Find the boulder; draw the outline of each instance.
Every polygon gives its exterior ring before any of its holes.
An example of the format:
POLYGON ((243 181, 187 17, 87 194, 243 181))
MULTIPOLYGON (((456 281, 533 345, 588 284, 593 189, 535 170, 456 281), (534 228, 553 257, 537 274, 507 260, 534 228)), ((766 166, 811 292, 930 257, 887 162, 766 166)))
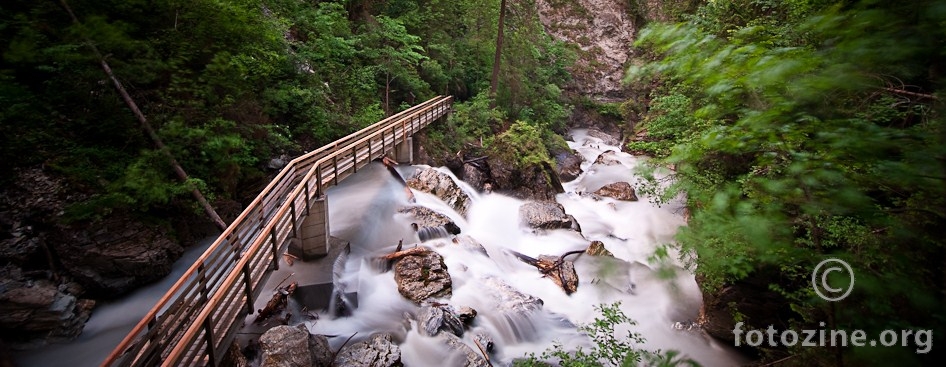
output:
POLYGON ((477 314, 477 311, 470 307, 464 306, 459 308, 456 312, 457 316, 462 323, 467 326, 471 325, 477 314))
POLYGON ((600 130, 595 128, 589 128, 587 131, 587 136, 599 139, 601 140, 603 144, 615 146, 619 145, 620 143, 619 139, 615 138, 615 137, 600 130))
POLYGON ((566 214, 564 208, 561 204, 554 202, 544 202, 528 202, 520 206, 519 210, 520 224, 529 228, 542 230, 553 229, 570 229, 580 231, 577 221, 573 216, 566 214))
POLYGON ((418 313, 419 326, 419 334, 426 336, 434 336, 443 331, 459 336, 462 336, 464 332, 464 324, 449 306, 423 306, 418 313))
POLYGON ((465 163, 463 166, 463 180, 476 190, 480 191, 484 191, 485 185, 489 182, 489 178, 484 170, 471 163, 465 163))
POLYGON ((599 241, 592 241, 589 246, 584 252, 589 255, 594 256, 614 257, 613 253, 607 250, 603 242, 599 241))
POLYGON ((595 160, 593 164, 607 165, 605 166, 617 165, 622 164, 618 157, 616 152, 612 150, 607 150, 599 155, 595 160))
POLYGON ((309 339, 310 333, 303 327, 294 327, 285 325, 281 325, 270 329, 263 334, 259 340, 262 356, 261 367, 308 367, 313 365, 312 359, 312 355, 309 348, 309 339))
POLYGON ((494 311, 498 313, 514 313, 525 314, 540 310, 544 303, 541 299, 523 293, 496 277, 486 277, 479 283, 485 288, 484 292, 484 296, 489 297, 494 303, 496 307, 494 311))
POLYGON ((417 224, 420 227, 433 227, 445 225, 447 223, 451 223, 452 221, 448 216, 423 206, 413 206, 411 207, 406 207, 398 209, 398 213, 404 213, 409 215, 413 218, 413 222, 417 224))
POLYGON ((408 186, 413 189, 432 194, 438 197, 464 217, 472 203, 472 201, 468 194, 461 189, 450 175, 429 167, 421 170, 407 181, 408 186))
POLYGON ((417 253, 399 258, 393 265, 395 280, 401 295, 418 304, 430 298, 446 298, 452 296, 452 281, 442 256, 431 249, 417 253))
POLYGON ((570 152, 556 156, 556 161, 558 168, 558 173, 561 181, 566 182, 574 180, 582 173, 581 164, 583 160, 582 156, 574 152, 570 152))
POLYGON ((557 194, 564 192, 558 173, 549 163, 543 162, 519 167, 513 162, 504 161, 509 158, 489 156, 488 162, 494 181, 491 186, 491 190, 524 200, 549 201, 554 201, 557 194))
POLYGON ((480 253, 487 257, 489 256, 484 246, 472 237, 468 235, 460 235, 455 237, 452 241, 455 244, 469 251, 474 252, 480 253))
POLYGON ((570 295, 576 291, 578 287, 579 281, 574 265, 573 261, 563 260, 559 264, 560 256, 540 255, 537 260, 541 263, 550 264, 555 264, 552 271, 546 273, 546 277, 551 278, 551 280, 565 291, 565 293, 570 295))
POLYGON ((344 347, 339 352, 335 360, 335 365, 339 366, 364 367, 389 367, 402 366, 400 348, 392 342, 392 337, 388 334, 382 333, 373 335, 367 340, 344 347))
POLYGON ((628 182, 615 182, 604 186, 594 192, 594 195, 613 198, 617 200, 628 201, 638 201, 634 188, 628 182))

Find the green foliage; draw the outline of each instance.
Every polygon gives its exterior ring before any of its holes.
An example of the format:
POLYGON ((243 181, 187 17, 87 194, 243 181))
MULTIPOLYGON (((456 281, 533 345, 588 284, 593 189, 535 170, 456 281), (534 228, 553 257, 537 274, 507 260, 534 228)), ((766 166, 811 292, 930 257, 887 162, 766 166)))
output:
POLYGON ((677 351, 655 352, 641 349, 641 345, 645 344, 645 339, 641 334, 628 330, 626 334, 618 336, 615 329, 620 325, 633 326, 638 324, 620 311, 620 301, 610 305, 603 304, 595 306, 595 310, 601 314, 592 323, 579 326, 578 330, 588 336, 594 344, 589 350, 579 347, 573 351, 566 350, 562 344, 556 343, 537 357, 532 353, 525 359, 515 361, 513 365, 518 367, 547 365, 542 361, 554 361, 556 365, 564 367, 599 366, 700 366, 694 361, 680 357, 677 351))
MULTIPOLYGON (((765 266, 781 269, 769 288, 787 298, 798 315, 799 328, 830 317, 840 328, 878 331, 894 323, 943 330, 942 283, 937 281, 946 245, 943 241, 946 158, 942 106, 934 103, 942 77, 928 73, 942 60, 944 1, 924 1, 905 4, 869 1, 851 6, 827 6, 821 1, 784 2, 721 0, 708 3, 686 24, 654 24, 642 32, 638 44, 663 56, 661 60, 629 71, 632 79, 657 77, 674 87, 657 94, 643 124, 652 140, 645 147, 665 156, 655 164, 676 169, 664 199, 685 191, 693 217, 677 238, 696 270, 705 277, 708 290, 752 276, 765 266), (825 257, 841 258, 851 264, 858 279, 853 295, 833 309, 810 290, 810 270, 825 257)), ((867 349, 847 351, 855 359, 867 349)), ((890 348, 890 356, 901 352, 890 348)))
POLYGON ((541 128, 524 121, 516 121, 503 133, 487 141, 487 148, 497 156, 506 156, 510 158, 504 160, 515 163, 518 168, 525 168, 530 166, 546 164, 554 168, 554 162, 551 158, 543 140, 541 128))

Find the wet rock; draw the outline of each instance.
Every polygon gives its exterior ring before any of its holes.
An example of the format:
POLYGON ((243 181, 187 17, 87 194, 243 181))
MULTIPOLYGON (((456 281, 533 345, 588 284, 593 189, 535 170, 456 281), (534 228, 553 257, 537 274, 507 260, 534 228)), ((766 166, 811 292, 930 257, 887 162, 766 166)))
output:
POLYGON ((477 241, 472 237, 468 235, 460 235, 455 237, 452 242, 457 245, 472 252, 477 252, 482 254, 486 256, 489 256, 484 246, 477 241))
POLYGON ((563 154, 556 157, 558 172, 561 181, 566 182, 574 180, 582 173, 581 164, 583 160, 582 156, 574 152, 563 154))
POLYGON ((612 150, 608 150, 600 154, 595 160, 594 164, 607 165, 605 166, 617 165, 622 164, 618 157, 616 152, 612 150))
POLYGON ((607 250, 603 242, 599 241, 592 241, 589 246, 585 251, 586 254, 593 256, 597 256, 614 257, 613 253, 607 250))
POLYGON ((367 340, 344 347, 339 353, 335 361, 335 365, 340 366, 371 367, 389 367, 402 366, 401 357, 401 353, 399 347, 393 343, 390 334, 374 334, 367 340))
POLYGON ((634 188, 628 182, 615 182, 604 186, 594 192, 594 195, 613 198, 617 200, 628 201, 638 201, 634 188))
POLYGON ((409 215, 413 218, 412 222, 416 223, 419 227, 433 227, 442 226, 448 223, 453 223, 453 221, 447 216, 443 214, 422 206, 412 206, 398 209, 398 213, 404 213, 409 215))
POLYGON ((554 202, 528 202, 519 207, 520 224, 533 229, 570 229, 580 231, 577 221, 573 216, 566 214, 564 208, 561 204, 554 202))
MULTIPOLYGON (((328 338, 324 335, 310 334, 308 341, 309 348, 312 358, 312 367, 329 367, 333 366, 333 351, 329 343, 328 338)), ((305 328, 301 324, 300 327, 305 328)))
POLYGON ((408 186, 413 189, 433 194, 442 200, 460 214, 465 217, 468 210, 472 203, 471 199, 457 184, 452 177, 433 168, 426 168, 417 173, 415 176, 407 180, 408 186))
POLYGON ((309 341, 310 333, 303 327, 293 327, 285 325, 281 325, 270 329, 263 334, 259 340, 262 352, 262 356, 261 367, 288 367, 293 366, 304 367, 313 366, 312 355, 309 348, 309 341))
POLYGON ((439 336, 443 342, 452 352, 443 365, 448 366, 479 367, 489 367, 490 365, 481 352, 472 348, 455 335, 443 333, 439 336))
POLYGON ((554 264, 551 268, 552 270, 546 273, 546 277, 550 278, 555 283, 564 290, 566 294, 573 294, 577 289, 579 281, 573 262, 568 260, 560 260, 560 256, 540 255, 537 260, 541 263, 550 264, 554 264))
POLYGON ((68 293, 69 285, 59 285, 44 279, 34 280, 24 277, 20 269, 13 265, 5 265, 0 270, 0 323, 0 334, 4 335, 4 340, 10 344, 20 347, 42 346, 50 342, 59 342, 71 340, 80 334, 94 307, 94 301, 80 298, 68 293))
POLYGON ((419 329, 420 334, 426 336, 434 336, 442 331, 463 337, 464 329, 464 324, 449 306, 423 306, 418 313, 418 318, 420 326, 419 329))
POLYGON ((601 140, 603 144, 615 146, 619 145, 620 141, 616 138, 602 131, 595 128, 589 128, 586 134, 590 137, 596 138, 601 140))
POLYGON ((532 296, 521 292, 515 288, 507 284, 497 277, 486 277, 480 282, 485 288, 485 295, 495 302, 497 313, 504 313, 508 312, 517 313, 530 313, 541 309, 544 303, 541 299, 532 296))
POLYGON ((463 306, 456 310, 456 314, 459 319, 464 325, 468 326, 472 323, 475 318, 477 314, 476 310, 470 307, 463 306))
MULTIPOLYGON (((484 191, 485 185, 490 181, 485 171, 474 164, 468 163, 463 164, 463 180, 469 184, 470 186, 479 191, 484 191)), ((480 164, 481 166, 485 166, 485 164, 480 164)))
POLYGON ((452 281, 442 256, 434 251, 428 250, 419 253, 402 257, 395 262, 393 268, 396 282, 401 295, 418 304, 430 298, 446 298, 452 296, 452 281))

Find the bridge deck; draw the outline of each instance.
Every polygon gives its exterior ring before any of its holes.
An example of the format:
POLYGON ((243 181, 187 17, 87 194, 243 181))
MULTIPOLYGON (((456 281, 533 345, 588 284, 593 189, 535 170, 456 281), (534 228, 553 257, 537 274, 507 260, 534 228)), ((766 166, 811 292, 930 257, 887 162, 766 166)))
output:
POLYGON ((103 366, 204 365, 219 365, 246 315, 254 313, 253 305, 268 277, 279 265, 279 257, 290 239, 299 236, 299 230, 314 200, 321 198, 327 188, 337 184, 375 159, 381 158, 419 130, 449 113, 453 98, 440 96, 432 99, 387 118, 366 128, 291 161, 169 290, 104 361, 103 366))

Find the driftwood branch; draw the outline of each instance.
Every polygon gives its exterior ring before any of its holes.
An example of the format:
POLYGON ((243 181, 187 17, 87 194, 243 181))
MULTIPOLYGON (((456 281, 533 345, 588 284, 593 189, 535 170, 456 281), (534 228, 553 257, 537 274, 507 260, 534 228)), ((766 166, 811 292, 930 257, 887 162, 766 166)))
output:
MULTIPOLYGON (((182 182, 188 184, 189 178, 187 174, 153 128, 125 88, 115 75, 107 62, 105 58, 88 36, 83 38, 96 57, 101 67, 112 83, 126 104, 131 110, 139 122, 142 129, 151 140, 157 148, 167 159, 171 165, 175 173, 182 182)), ((227 225, 216 212, 201 192, 195 187, 191 189, 191 194, 203 208, 205 212, 219 229, 224 232, 227 228, 227 225)), ((81 27, 81 24, 71 8, 65 0, 58 1, 70 16, 74 24, 81 27)))
POLYGON ((296 289, 299 283, 293 282, 284 288, 277 288, 277 290, 272 297, 267 303, 265 307, 259 310, 254 323, 259 324, 280 312, 288 305, 288 298, 296 289))
POLYGON ((935 100, 940 100, 936 95, 913 92, 900 89, 892 88, 888 87, 884 87, 883 90, 893 93, 909 96, 920 98, 930 99, 935 100))
POLYGON ((488 365, 492 367, 493 366, 490 359, 488 354, 485 350, 484 348, 479 341, 474 338, 473 339, 473 340, 475 344, 485 359, 488 365))
POLYGON ((572 263, 565 261, 565 257, 574 254, 584 253, 584 250, 569 251, 555 259, 554 257, 548 256, 541 256, 537 259, 517 252, 509 250, 516 258, 525 263, 537 268, 542 275, 549 278, 560 287, 569 295, 577 290, 578 282, 577 274, 572 263))

